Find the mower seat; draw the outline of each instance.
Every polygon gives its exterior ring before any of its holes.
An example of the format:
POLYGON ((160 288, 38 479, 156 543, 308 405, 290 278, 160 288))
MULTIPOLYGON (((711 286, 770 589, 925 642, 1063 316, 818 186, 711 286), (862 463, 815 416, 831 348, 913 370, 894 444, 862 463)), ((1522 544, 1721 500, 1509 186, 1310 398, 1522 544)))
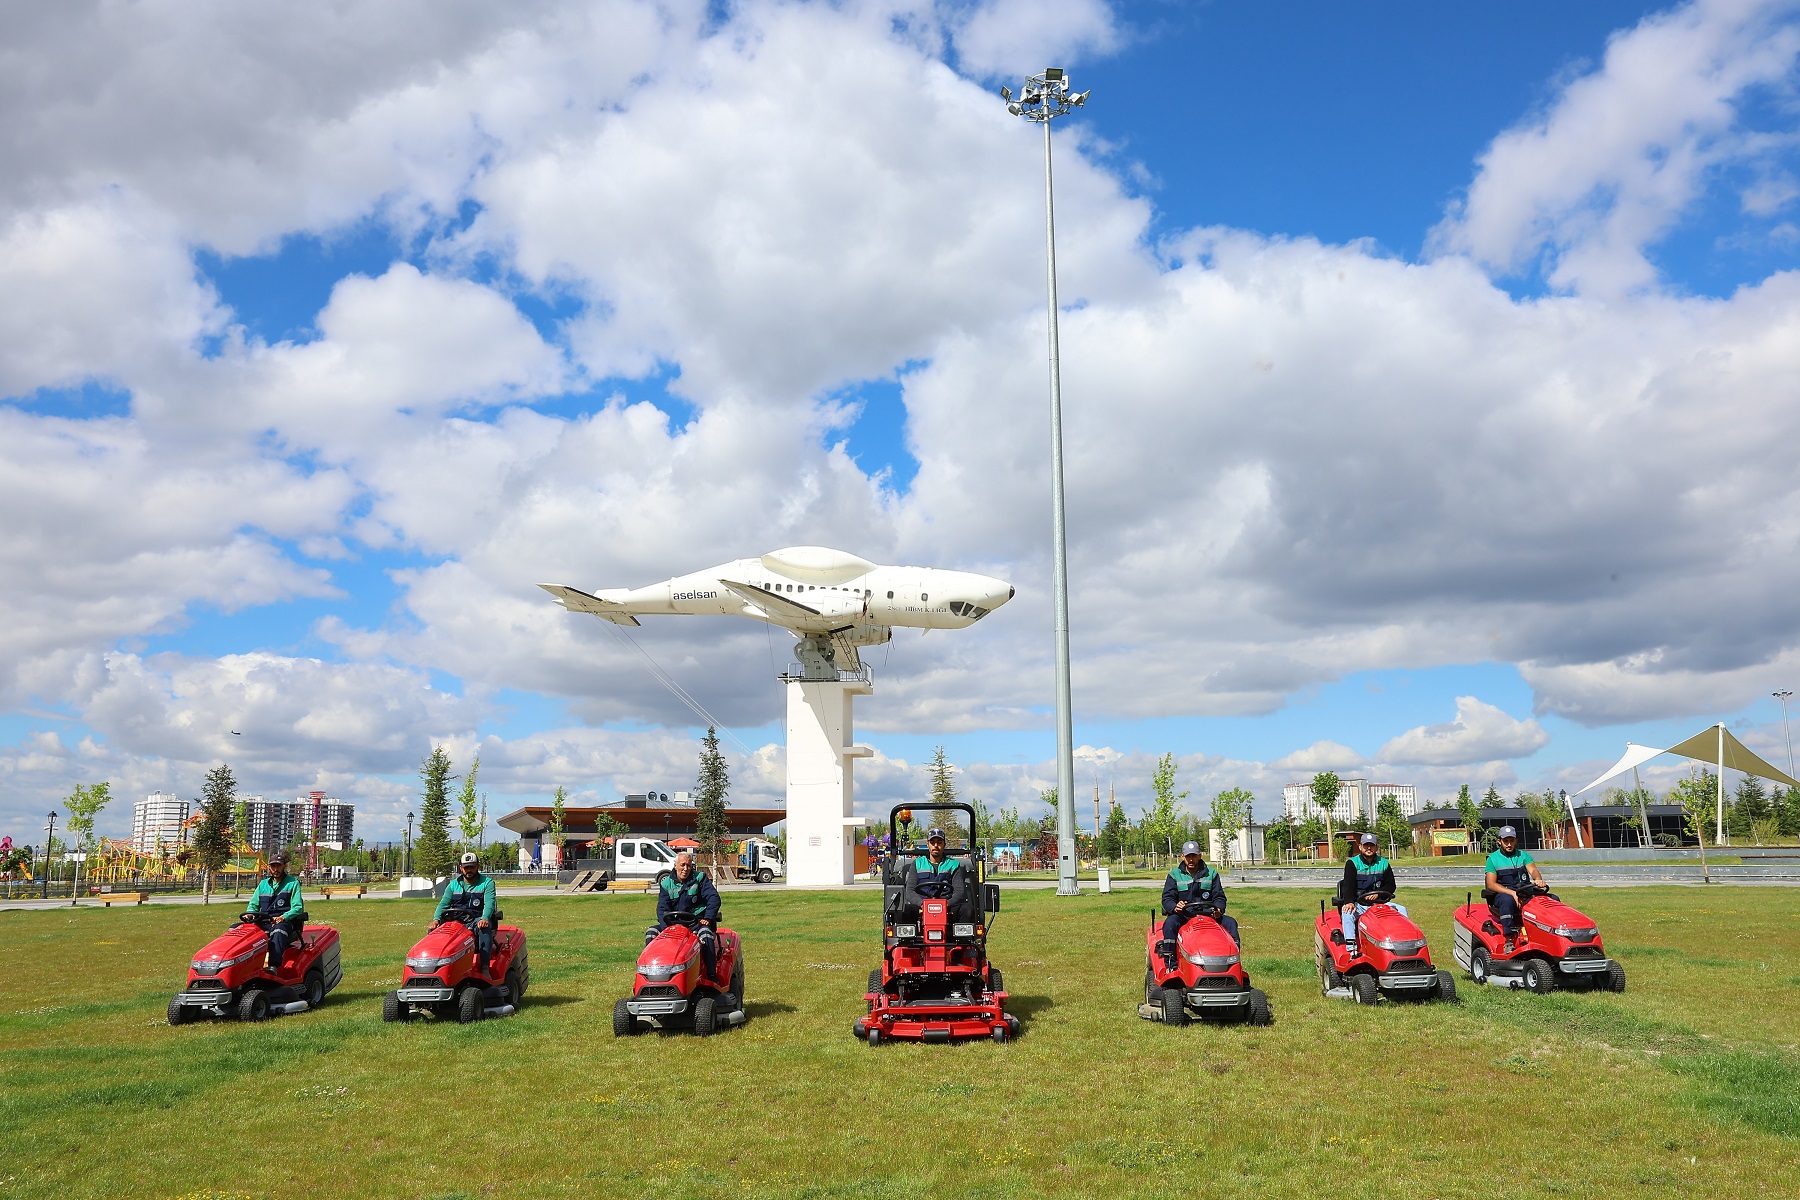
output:
POLYGON ((1497 897, 1498 893, 1491 889, 1484 886, 1481 890, 1480 894, 1483 901, 1490 904, 1497 897))

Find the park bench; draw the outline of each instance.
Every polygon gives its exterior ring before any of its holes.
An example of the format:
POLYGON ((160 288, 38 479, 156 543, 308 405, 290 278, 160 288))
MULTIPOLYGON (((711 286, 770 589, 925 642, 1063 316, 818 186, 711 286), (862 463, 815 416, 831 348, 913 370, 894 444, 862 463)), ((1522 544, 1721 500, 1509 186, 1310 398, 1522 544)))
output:
POLYGON ((97 894, 94 898, 104 906, 110 907, 113 903, 129 903, 141 905, 149 899, 149 894, 144 892, 110 892, 97 894))
POLYGON ((654 883, 649 880, 637 880, 612 880, 607 882, 604 887, 604 891, 617 893, 630 892, 646 892, 652 889, 654 883))
POLYGON ((359 898, 367 894, 367 886, 360 884, 343 884, 339 885, 323 885, 320 890, 325 899, 331 899, 340 897, 359 898))

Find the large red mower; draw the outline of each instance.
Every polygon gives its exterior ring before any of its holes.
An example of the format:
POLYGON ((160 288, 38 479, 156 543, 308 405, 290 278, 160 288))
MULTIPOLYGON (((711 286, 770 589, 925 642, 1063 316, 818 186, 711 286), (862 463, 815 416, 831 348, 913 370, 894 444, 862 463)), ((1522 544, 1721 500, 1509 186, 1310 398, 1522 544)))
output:
POLYGON ((687 1028, 701 1037, 743 1023, 747 1016, 744 1004, 745 974, 742 943, 736 933, 722 926, 716 928, 714 972, 709 976, 705 970, 697 916, 676 910, 667 915, 668 924, 645 947, 638 959, 632 996, 618 999, 613 1010, 613 1035, 630 1036, 646 1028, 687 1028))
POLYGON ((1476 983, 1525 990, 1539 995, 1570 986, 1623 993, 1626 981, 1623 965, 1608 958, 1596 922, 1548 892, 1525 886, 1519 936, 1509 947, 1501 923, 1487 904, 1496 894, 1484 887, 1482 904, 1473 904, 1472 895, 1453 913, 1454 957, 1476 983))
POLYGON ((1330 998, 1351 999, 1360 1004, 1376 1004, 1383 997, 1395 1000, 1456 1000, 1454 976, 1434 966, 1423 930, 1387 901, 1369 905, 1357 918, 1358 951, 1353 955, 1344 938, 1339 907, 1346 900, 1340 893, 1329 908, 1323 900, 1315 928, 1315 957, 1323 994, 1330 998))
MULTIPOLYGON (((246 916, 200 950, 192 959, 185 989, 171 997, 166 1014, 169 1025, 180 1025, 204 1018, 234 1018, 245 1021, 260 1021, 272 1015, 292 1014, 319 1007, 342 978, 339 931, 329 926, 304 924, 300 935, 288 945, 280 971, 271 973, 267 965, 272 917, 246 916)), ((307 914, 301 912, 298 919, 303 923, 307 914)))
POLYGON ((459 920, 447 920, 427 932, 408 953, 400 987, 383 997, 383 1021, 403 1021, 416 1012, 428 1012, 466 1024, 488 1017, 511 1016, 522 1003, 530 978, 525 934, 517 927, 499 923, 503 914, 495 910, 493 950, 485 973, 480 966, 476 932, 459 920))
POLYGON ((895 830, 917 810, 966 813, 968 835, 963 846, 942 845, 942 858, 934 862, 930 856, 902 856, 897 849, 884 866, 884 942, 882 966, 870 972, 866 996, 870 1012, 853 1023, 853 1034, 872 1046, 901 1039, 937 1043, 984 1036, 1001 1043, 1020 1033, 1020 1022, 1003 1010, 1007 998, 1001 972, 990 964, 985 951, 991 915, 1000 911, 999 886, 985 882, 982 857, 974 837, 975 813, 971 806, 959 803, 899 805, 890 814, 890 830, 895 830))
POLYGON ((1253 986, 1242 963, 1239 944, 1206 910, 1182 924, 1175 938, 1176 964, 1171 968, 1163 954, 1162 914, 1153 909, 1146 933, 1145 1001, 1139 1006, 1139 1016, 1171 1025, 1185 1025, 1191 1020, 1207 1022, 1241 1022, 1265 1027, 1274 1023, 1274 1011, 1266 994, 1253 986))

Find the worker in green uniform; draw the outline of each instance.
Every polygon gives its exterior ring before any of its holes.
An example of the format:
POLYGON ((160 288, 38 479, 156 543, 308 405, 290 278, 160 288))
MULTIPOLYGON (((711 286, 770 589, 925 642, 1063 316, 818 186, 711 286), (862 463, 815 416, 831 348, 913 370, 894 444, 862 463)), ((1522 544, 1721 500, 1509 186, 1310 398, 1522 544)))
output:
POLYGON ((466 852, 460 857, 457 877, 451 880, 435 909, 430 928, 435 929, 446 921, 456 921, 470 928, 476 937, 479 970, 482 975, 488 975, 494 941, 496 892, 494 879, 481 873, 478 856, 472 852, 466 852))
POLYGON ((1524 904, 1535 895, 1548 894, 1548 887, 1531 855, 1519 847, 1516 829, 1508 824, 1498 831, 1499 848, 1490 854, 1486 862, 1486 888, 1492 894, 1489 904, 1490 910, 1501 925, 1504 936, 1503 953, 1514 953, 1524 904))
POLYGON ((922 912, 924 901, 932 899, 949 900, 949 912, 953 915, 960 910, 966 895, 967 883, 960 859, 947 857, 947 833, 940 827, 932 827, 927 834, 927 853, 916 857, 907 867, 905 882, 905 902, 910 913, 916 915, 922 912))
POLYGON ((1358 920, 1371 906, 1386 903, 1403 916, 1408 915, 1405 907, 1391 902, 1397 888, 1391 863, 1380 853, 1376 835, 1366 832, 1360 836, 1358 852, 1347 859, 1339 890, 1340 897, 1349 897, 1341 906, 1341 937, 1351 957, 1358 957, 1358 920))
POLYGON ((268 860, 268 873, 259 883, 246 905, 240 922, 262 925, 268 930, 269 946, 267 963, 270 973, 278 973, 284 960, 286 947, 302 935, 304 920, 303 904, 299 879, 287 876, 288 859, 286 852, 277 852, 268 860))

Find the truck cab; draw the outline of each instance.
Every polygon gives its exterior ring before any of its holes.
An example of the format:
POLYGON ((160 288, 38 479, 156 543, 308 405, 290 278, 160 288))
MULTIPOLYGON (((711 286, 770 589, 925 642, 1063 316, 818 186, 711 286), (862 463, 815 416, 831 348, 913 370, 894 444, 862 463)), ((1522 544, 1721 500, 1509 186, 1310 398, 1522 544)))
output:
POLYGON ((677 852, 659 839, 620 837, 614 843, 611 869, 614 878, 624 879, 639 878, 657 878, 672 871, 677 852))
POLYGON ((786 874, 777 847, 773 842, 761 839, 750 839, 745 842, 738 853, 738 877, 764 883, 768 883, 786 874))

